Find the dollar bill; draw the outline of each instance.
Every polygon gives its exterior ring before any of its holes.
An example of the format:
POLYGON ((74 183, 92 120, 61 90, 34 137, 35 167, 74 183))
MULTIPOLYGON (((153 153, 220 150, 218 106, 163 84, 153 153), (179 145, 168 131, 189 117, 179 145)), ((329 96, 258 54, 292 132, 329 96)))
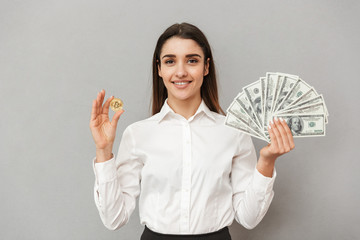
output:
MULTIPOLYGON (((300 78, 297 76, 293 77, 289 75, 283 75, 282 78, 280 87, 278 95, 274 108, 274 112, 278 111, 279 106, 283 104, 285 100, 291 91, 295 86, 298 81, 300 81, 300 78)), ((290 104, 287 102, 285 102, 286 105, 290 104)))
POLYGON ((323 114, 282 114, 276 116, 284 119, 289 127, 293 135, 293 137, 306 137, 321 136, 325 136, 325 115, 323 114))
POLYGON ((232 113, 228 112, 226 116, 225 123, 225 125, 235 128, 245 133, 249 134, 249 135, 260 139, 269 142, 269 140, 260 135, 251 128, 250 127, 235 116, 232 113))
POLYGON ((264 114, 262 126, 264 131, 267 131, 267 126, 272 114, 273 110, 274 101, 274 97, 276 90, 277 84, 279 79, 279 75, 276 73, 267 72, 269 73, 266 73, 266 82, 267 82, 266 86, 265 95, 264 110, 264 114))
POLYGON ((274 101, 273 110, 274 112, 276 109, 276 108, 278 101, 281 96, 280 95, 282 87, 281 89, 281 87, 283 83, 285 77, 287 77, 291 79, 299 79, 299 76, 294 75, 285 73, 277 72, 277 73, 279 76, 279 78, 277 86, 275 92, 275 97, 274 101))
POLYGON ((324 100, 322 95, 319 95, 312 98, 307 100, 308 101, 303 101, 295 105, 288 106, 288 107, 277 112, 278 113, 286 112, 292 109, 294 109, 306 106, 312 105, 318 103, 324 103, 324 100))
POLYGON ((278 107, 278 111, 283 109, 290 105, 299 98, 311 89, 311 86, 310 86, 304 81, 300 78, 299 77, 299 81, 297 81, 295 85, 290 91, 283 101, 278 107))
POLYGON ((319 95, 314 88, 311 88, 310 90, 294 101, 285 108, 292 108, 297 105, 303 103, 305 101, 309 101, 307 100, 312 99, 318 96, 319 96, 319 95))
POLYGON ((324 114, 326 117, 325 113, 325 109, 323 101, 319 103, 317 103, 310 105, 305 105, 297 108, 291 109, 281 112, 281 114, 318 114, 324 114))
POLYGON ((235 99, 235 101, 239 101, 238 102, 246 113, 247 113, 247 115, 253 119, 253 123, 254 121, 260 129, 262 126, 259 121, 257 117, 256 116, 255 112, 247 97, 246 98, 246 94, 242 91, 243 92, 239 93, 235 99))
POLYGON ((265 103, 266 95, 265 90, 266 92, 266 86, 267 84, 266 77, 262 77, 260 78, 261 88, 261 99, 262 109, 262 113, 263 113, 260 120, 263 126, 264 126, 264 114, 266 110, 265 108, 265 104, 263 103, 265 103))
POLYGON ((276 110, 276 106, 279 99, 281 97, 280 94, 281 87, 284 80, 285 75, 279 75, 278 81, 276 86, 276 90, 275 91, 273 104, 272 108, 272 112, 274 112, 276 110))
POLYGON ((287 76, 293 78, 299 78, 299 76, 291 74, 279 72, 276 73, 280 76, 287 76))
POLYGON ((262 104, 261 100, 262 100, 261 81, 259 80, 243 88, 243 90, 254 112, 258 123, 262 123, 261 119, 262 113, 262 104))
POLYGON ((324 110, 325 114, 325 122, 328 123, 328 118, 329 114, 322 94, 318 95, 318 94, 315 89, 311 88, 313 89, 310 90, 305 94, 294 102, 294 104, 292 104, 285 108, 277 112, 280 113, 285 112, 289 112, 289 110, 299 108, 303 108, 306 106, 313 105, 317 103, 323 103, 324 110))
POLYGON ((238 101, 233 101, 227 110, 228 113, 230 113, 244 123, 251 129, 260 136, 266 138, 266 137, 262 131, 262 129, 258 127, 258 126, 252 117, 249 116, 243 108, 238 101))

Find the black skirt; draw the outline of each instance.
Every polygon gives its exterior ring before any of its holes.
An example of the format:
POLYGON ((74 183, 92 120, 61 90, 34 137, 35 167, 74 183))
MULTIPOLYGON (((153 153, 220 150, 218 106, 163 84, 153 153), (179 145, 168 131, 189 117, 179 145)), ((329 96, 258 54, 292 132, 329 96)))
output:
POLYGON ((228 227, 226 227, 218 231, 210 233, 203 234, 187 235, 183 235, 163 234, 151 231, 146 225, 145 228, 140 240, 231 240, 231 237, 229 232, 228 227))

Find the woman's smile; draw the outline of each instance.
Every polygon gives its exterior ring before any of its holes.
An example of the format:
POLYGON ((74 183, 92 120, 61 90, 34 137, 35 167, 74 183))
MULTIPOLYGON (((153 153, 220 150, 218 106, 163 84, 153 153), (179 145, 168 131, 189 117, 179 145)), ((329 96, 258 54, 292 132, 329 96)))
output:
POLYGON ((182 80, 180 81, 172 81, 172 82, 177 88, 181 89, 186 88, 190 83, 191 85, 192 81, 182 80))

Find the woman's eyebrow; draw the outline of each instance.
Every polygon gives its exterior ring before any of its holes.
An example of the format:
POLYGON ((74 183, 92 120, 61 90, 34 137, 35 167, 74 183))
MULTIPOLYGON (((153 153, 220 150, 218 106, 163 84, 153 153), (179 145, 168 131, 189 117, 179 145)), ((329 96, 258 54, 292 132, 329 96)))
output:
POLYGON ((188 57, 197 57, 201 58, 202 57, 198 54, 189 54, 185 56, 188 57))
MULTIPOLYGON (((202 57, 198 54, 188 54, 186 55, 187 59, 189 57, 197 57, 201 58, 202 57)), ((176 55, 172 54, 167 54, 165 55, 161 58, 170 57, 176 58, 176 55)))

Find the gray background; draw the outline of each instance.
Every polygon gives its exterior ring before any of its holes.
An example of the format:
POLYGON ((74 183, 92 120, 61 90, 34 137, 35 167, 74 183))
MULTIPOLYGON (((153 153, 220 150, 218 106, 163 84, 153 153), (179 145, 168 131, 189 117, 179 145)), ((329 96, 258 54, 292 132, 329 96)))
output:
MULTIPOLYGON (((114 95, 123 98, 126 111, 119 122, 115 153, 123 130, 128 125, 149 116, 152 54, 158 36, 172 23, 187 21, 201 27, 212 45, 219 78, 221 106, 225 109, 242 87, 256 80, 268 71, 278 71, 298 75, 324 95, 330 114, 326 137, 297 139, 295 150, 277 160, 278 175, 275 185, 275 197, 265 218, 254 230, 248 231, 235 222, 230 229, 234 239, 358 239, 360 216, 359 206, 360 194, 358 186, 360 163, 357 153, 359 128, 359 76, 360 6, 359 1, 218 1, 114 1, 77 0, 67 1, 13 1, 0 0, 0 141, 0 178, 1 200, 0 239, 139 239, 143 227, 139 224, 138 209, 134 212, 129 223, 118 231, 109 231, 102 225, 93 200, 93 184, 92 159, 95 154, 94 144, 88 127, 92 100, 103 87, 107 92, 107 96, 114 95)), ((264 146, 265 142, 254 140, 257 150, 264 146)))

